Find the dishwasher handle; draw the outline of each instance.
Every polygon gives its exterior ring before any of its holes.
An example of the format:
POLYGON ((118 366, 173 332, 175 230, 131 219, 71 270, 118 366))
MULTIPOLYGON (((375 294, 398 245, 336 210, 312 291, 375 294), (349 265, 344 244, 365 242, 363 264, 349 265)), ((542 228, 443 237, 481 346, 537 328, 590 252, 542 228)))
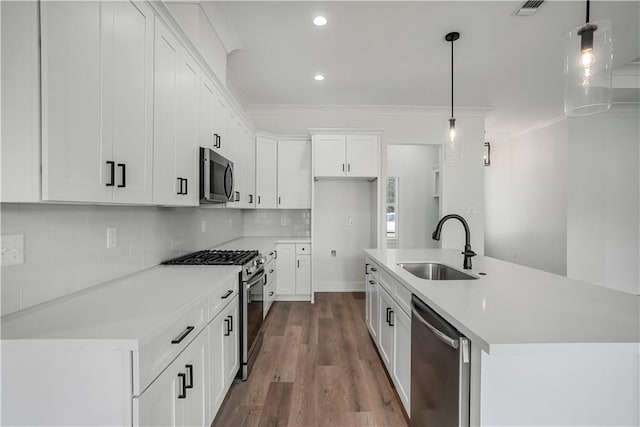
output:
POLYGON ((452 338, 435 327, 425 320, 416 309, 415 303, 412 303, 412 315, 418 320, 431 330, 437 338, 449 346, 457 350, 459 347, 459 340, 456 338, 452 338))

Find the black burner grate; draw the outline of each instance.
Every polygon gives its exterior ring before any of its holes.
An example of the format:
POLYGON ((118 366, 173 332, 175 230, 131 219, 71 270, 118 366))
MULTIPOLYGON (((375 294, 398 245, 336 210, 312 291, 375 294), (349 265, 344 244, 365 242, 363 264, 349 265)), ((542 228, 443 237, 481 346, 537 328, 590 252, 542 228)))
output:
POLYGON ((192 253, 170 260, 163 262, 164 265, 243 265, 258 255, 258 251, 245 251, 223 250, 204 250, 192 253))

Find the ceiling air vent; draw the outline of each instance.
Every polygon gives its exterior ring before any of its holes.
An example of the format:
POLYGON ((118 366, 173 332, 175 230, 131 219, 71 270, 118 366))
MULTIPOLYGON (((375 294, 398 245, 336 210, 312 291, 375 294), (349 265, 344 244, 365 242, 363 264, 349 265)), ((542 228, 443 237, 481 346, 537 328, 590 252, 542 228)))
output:
POLYGON ((521 16, 530 16, 536 13, 539 7, 543 4, 545 0, 527 0, 522 6, 516 13, 516 15, 521 16))

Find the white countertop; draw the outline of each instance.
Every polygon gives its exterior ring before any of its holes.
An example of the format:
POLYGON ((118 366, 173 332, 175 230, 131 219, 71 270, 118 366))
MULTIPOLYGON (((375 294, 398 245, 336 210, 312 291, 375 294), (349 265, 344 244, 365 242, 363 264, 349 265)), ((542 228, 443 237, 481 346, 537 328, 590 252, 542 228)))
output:
POLYGON ((279 236, 277 237, 247 237, 239 238, 215 247, 215 249, 238 250, 257 250, 264 254, 278 243, 311 243, 311 237, 295 237, 279 236))
POLYGON ((639 297, 549 273, 483 256, 473 257, 473 270, 463 270, 479 278, 475 280, 449 281, 425 280, 414 276, 396 264, 404 262, 438 262, 462 270, 463 256, 458 250, 422 249, 371 249, 364 251, 382 266, 390 275, 404 284, 415 294, 487 352, 496 353, 504 346, 514 346, 527 347, 552 344, 570 344, 625 343, 637 346, 640 341, 639 314, 639 297), (487 276, 479 276, 478 272, 486 272, 487 276))
POLYGON ((213 285, 239 273, 240 266, 157 266, 74 295, 2 318, 2 340, 88 340, 118 349, 136 350, 141 347, 160 330, 176 321, 215 289, 213 285))

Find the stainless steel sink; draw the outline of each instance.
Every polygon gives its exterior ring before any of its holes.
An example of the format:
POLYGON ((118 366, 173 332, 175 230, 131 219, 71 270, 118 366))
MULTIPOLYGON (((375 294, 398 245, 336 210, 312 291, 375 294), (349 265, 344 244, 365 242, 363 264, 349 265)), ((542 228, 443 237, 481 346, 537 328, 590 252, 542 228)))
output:
POLYGON ((430 280, 473 280, 478 278, 443 264, 428 262, 423 263, 402 263, 398 265, 410 273, 419 278, 430 280))

